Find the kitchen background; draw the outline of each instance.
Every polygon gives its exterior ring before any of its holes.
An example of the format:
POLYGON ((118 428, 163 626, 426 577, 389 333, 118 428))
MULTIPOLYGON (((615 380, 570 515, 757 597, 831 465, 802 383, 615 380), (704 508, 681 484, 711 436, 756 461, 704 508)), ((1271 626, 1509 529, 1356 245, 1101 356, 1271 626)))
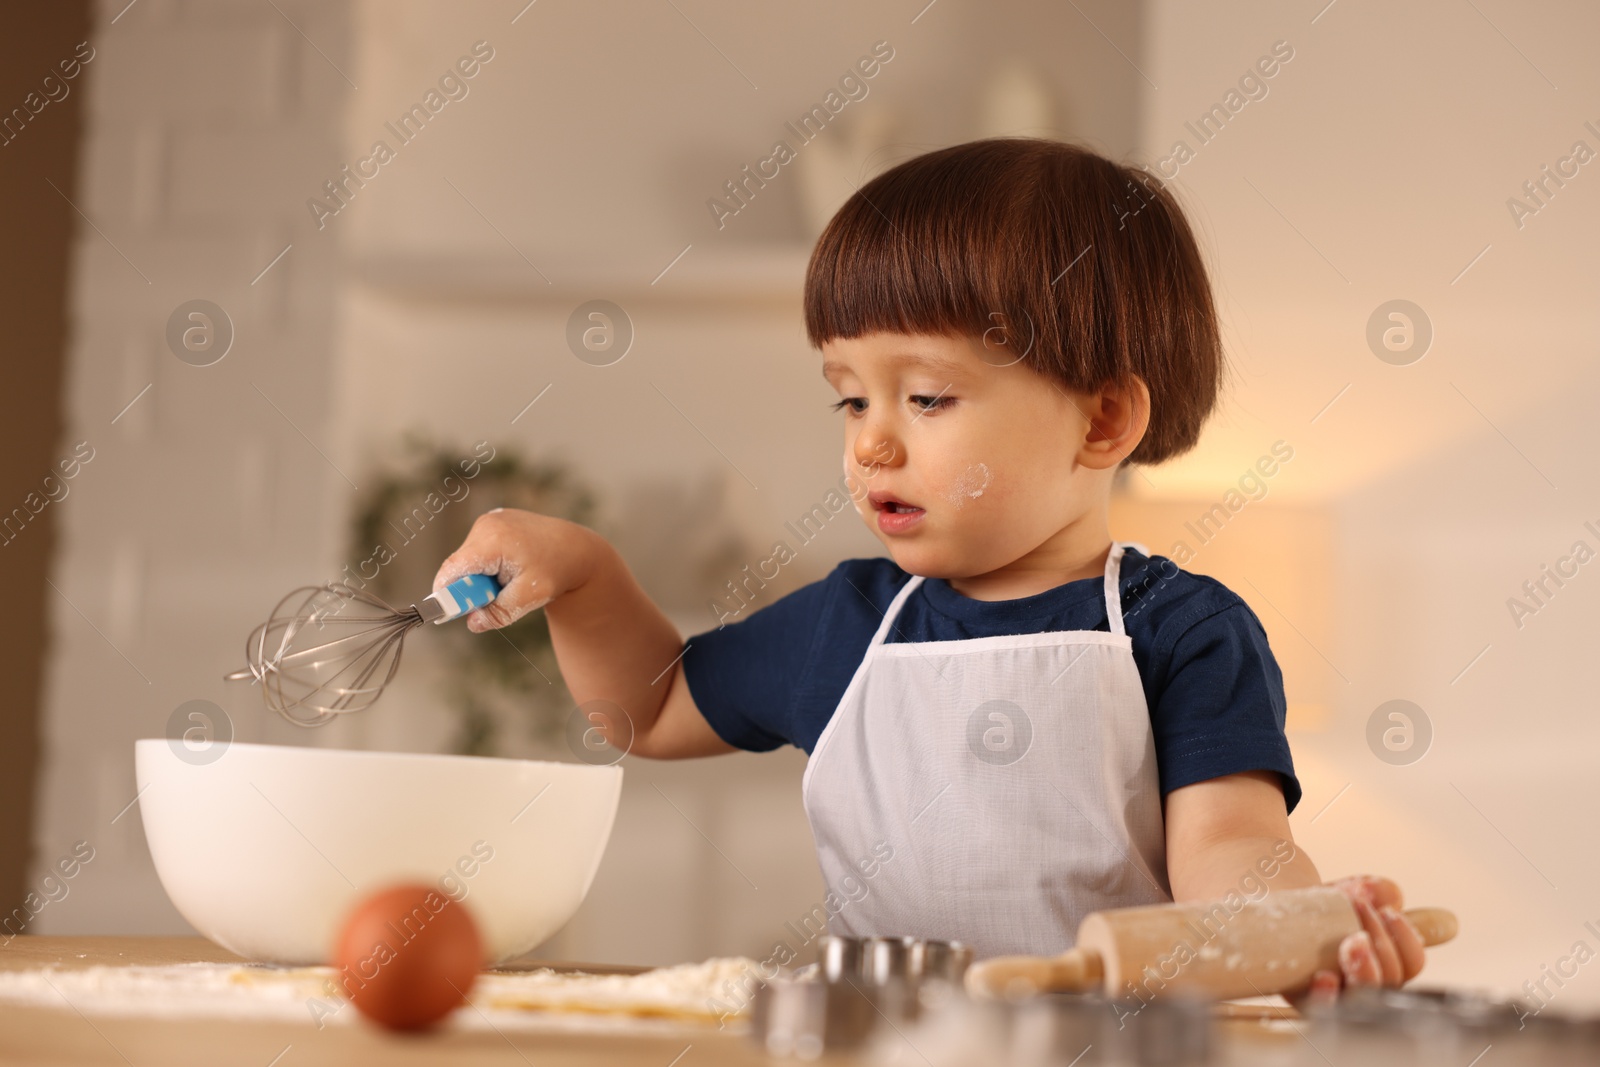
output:
MULTIPOLYGON (((570 758, 571 711, 535 620, 511 643, 443 631, 411 642, 401 680, 374 712, 310 735, 267 715, 254 689, 221 681, 242 663, 244 637, 288 589, 370 565, 378 537, 394 551, 382 580, 414 599, 478 510, 517 500, 584 517, 610 535, 687 637, 881 548, 848 510, 799 545, 789 530, 839 481, 840 432, 799 315, 809 245, 851 188, 913 153, 985 135, 1025 134, 1078 140, 1171 177, 1209 256, 1233 368, 1226 401, 1195 453, 1125 480, 1112 531, 1218 577, 1252 604, 1283 664, 1303 800, 1290 821, 1326 876, 1376 870, 1461 915, 1461 940, 1432 955, 1423 979, 1514 993, 1556 971, 1565 1003, 1600 1001, 1600 976, 1571 962, 1576 941, 1600 949, 1600 869, 1589 821, 1600 808, 1594 654, 1600 587, 1600 475, 1596 471, 1597 266, 1600 10, 1582 3, 1436 2, 829 2, 756 8, 723 0, 605 3, 112 0, 20 16, 7 50, 0 180, 8 193, 7 319, 20 325, 3 373, 21 412, 6 428, 4 566, 15 591, 0 887, 19 902, 53 861, 88 840, 96 858, 30 925, 33 933, 185 933, 154 875, 136 813, 131 741, 165 733, 186 701, 217 704, 238 740, 570 758), (621 339, 603 358, 570 340, 576 310, 602 299, 621 339), (496 456, 465 497, 417 512, 448 462, 496 456), (783 539, 799 551, 744 607, 734 592, 783 539), (782 139, 799 148, 775 177, 728 194, 782 139), (878 72, 832 98, 844 74, 876 49, 878 72), (808 143, 788 130, 816 105, 829 121, 808 143), (42 79, 76 58, 66 97, 42 79), (440 82, 466 56, 476 73, 440 82)), ((677 764, 630 759, 617 828, 587 903, 545 955, 643 964, 765 951, 822 898, 798 791, 804 755, 791 750, 677 764)))

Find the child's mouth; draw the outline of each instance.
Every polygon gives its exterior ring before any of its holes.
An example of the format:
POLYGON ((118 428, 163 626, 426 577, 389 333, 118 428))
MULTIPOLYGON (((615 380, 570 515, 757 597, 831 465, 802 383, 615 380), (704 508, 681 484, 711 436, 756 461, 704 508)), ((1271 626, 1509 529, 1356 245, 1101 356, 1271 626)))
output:
POLYGON ((879 529, 887 534, 899 534, 907 531, 917 524, 925 513, 923 509, 895 497, 885 492, 873 491, 869 496, 869 501, 875 510, 879 529))

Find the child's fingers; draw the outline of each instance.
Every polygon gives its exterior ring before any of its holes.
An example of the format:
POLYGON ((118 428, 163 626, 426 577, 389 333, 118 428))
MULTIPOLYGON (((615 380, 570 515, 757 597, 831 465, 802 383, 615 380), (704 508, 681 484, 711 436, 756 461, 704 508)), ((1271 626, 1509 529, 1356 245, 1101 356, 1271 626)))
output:
POLYGON ((466 576, 480 574, 495 578, 501 585, 501 590, 490 604, 466 614, 467 627, 475 632, 498 628, 514 620, 517 603, 516 580, 518 568, 514 562, 497 556, 486 556, 466 547, 447 558, 436 573, 432 588, 437 591, 466 576))
POLYGON ((1345 983, 1351 986, 1380 984, 1383 976, 1374 948, 1372 938, 1365 929, 1346 936, 1340 943, 1338 950, 1340 966, 1345 983))
POLYGON ((1330 1003, 1337 999, 1341 986, 1341 980, 1337 971, 1326 969, 1315 972, 1308 987, 1300 993, 1286 994, 1285 997, 1296 1010, 1304 1014, 1312 1005, 1330 1003))
POLYGON ((482 574, 494 577, 504 585, 508 581, 511 564, 506 560, 496 557, 487 557, 477 552, 458 551, 443 562, 436 573, 432 588, 435 592, 464 577, 477 574, 482 574))
POLYGON ((1388 926, 1373 905, 1361 900, 1354 905, 1364 927, 1363 932, 1367 935, 1380 972, 1378 977, 1381 984, 1389 986, 1398 985, 1403 979, 1401 960, 1388 926))
POLYGON ((495 601, 466 615, 468 628, 474 632, 482 632, 503 627, 511 624, 530 612, 546 605, 551 598, 540 593, 541 585, 540 580, 525 573, 519 573, 508 581, 495 601))
POLYGON ((512 527, 514 521, 513 514, 497 507, 478 516, 463 543, 442 562, 436 573, 433 588, 435 592, 456 580, 471 574, 484 574, 500 578, 502 586, 507 584, 512 576, 509 569, 515 565, 508 550, 513 540, 512 527))
POLYGON ((1401 981, 1408 981, 1422 971, 1425 960, 1425 944, 1419 931, 1404 915, 1395 908, 1386 905, 1379 908, 1379 912, 1389 930, 1402 966, 1401 981))
POLYGON ((1341 985, 1341 980, 1338 973, 1331 970, 1323 969, 1315 973, 1306 995, 1307 1002, 1327 1002, 1337 998, 1341 985))
POLYGON ((503 609, 496 602, 474 610, 465 617, 466 626, 471 632, 480 633, 499 628, 507 624, 507 620, 503 609))
POLYGON ((505 625, 519 615, 517 582, 522 566, 507 551, 508 532, 499 508, 479 516, 465 541, 440 564, 433 581, 434 592, 466 576, 481 574, 495 578, 502 589, 490 605, 468 613, 467 622, 470 629, 480 631, 505 625))
POLYGON ((1379 907, 1387 905, 1399 909, 1403 902, 1401 888, 1391 879, 1374 875, 1356 875, 1338 879, 1327 884, 1340 889, 1352 900, 1365 899, 1379 907))
POLYGON ((1368 875, 1363 877, 1369 893, 1371 903, 1376 907, 1380 908, 1385 906, 1397 909, 1403 906, 1403 894, 1397 883, 1385 877, 1368 875))

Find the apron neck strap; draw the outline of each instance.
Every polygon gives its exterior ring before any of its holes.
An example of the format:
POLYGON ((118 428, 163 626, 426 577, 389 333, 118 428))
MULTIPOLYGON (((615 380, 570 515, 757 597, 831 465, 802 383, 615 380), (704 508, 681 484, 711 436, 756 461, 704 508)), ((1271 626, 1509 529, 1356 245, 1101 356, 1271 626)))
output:
MULTIPOLYGON (((1125 634, 1120 591, 1120 564, 1126 543, 1113 541, 1108 555, 1104 577, 1104 593, 1110 632, 1119 635, 1125 634)), ((925 576, 913 575, 900 589, 886 611, 880 624, 869 645, 874 646, 883 644, 889 631, 907 599, 924 580, 925 576)))
POLYGON ((913 575, 900 589, 886 611, 880 624, 869 645, 873 647, 883 644, 889 631, 907 599, 926 578, 921 575, 913 575))
POLYGON ((1104 587, 1109 629, 1112 634, 1123 635, 1125 631, 1121 602, 1120 585, 1120 564, 1125 546, 1123 542, 1113 541, 1108 556, 1104 578, 1104 587))

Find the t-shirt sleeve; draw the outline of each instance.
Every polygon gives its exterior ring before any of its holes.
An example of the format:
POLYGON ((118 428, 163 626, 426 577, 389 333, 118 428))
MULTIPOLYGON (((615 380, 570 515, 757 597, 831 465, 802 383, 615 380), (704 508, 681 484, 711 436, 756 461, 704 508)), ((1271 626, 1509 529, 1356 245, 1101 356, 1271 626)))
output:
POLYGON ((795 709, 792 705, 817 633, 827 593, 825 580, 807 585, 741 619, 689 638, 682 662, 690 694, 709 725, 726 743, 749 751, 767 751, 795 742, 795 709))
POLYGON ((1243 601, 1238 601, 1194 621, 1173 642, 1166 683, 1158 698, 1153 717, 1162 795, 1185 785, 1243 771, 1270 770, 1280 774, 1287 810, 1291 813, 1302 796, 1285 734, 1286 704, 1281 673, 1258 618, 1243 601))

